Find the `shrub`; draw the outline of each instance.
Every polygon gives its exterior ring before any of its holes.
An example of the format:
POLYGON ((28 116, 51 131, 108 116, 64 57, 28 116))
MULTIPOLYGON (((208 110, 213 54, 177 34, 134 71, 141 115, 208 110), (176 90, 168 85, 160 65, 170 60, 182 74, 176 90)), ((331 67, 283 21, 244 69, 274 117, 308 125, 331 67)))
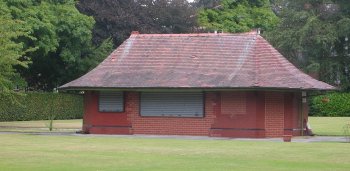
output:
POLYGON ((47 120, 54 116, 56 120, 57 119, 77 119, 82 118, 83 112, 83 97, 80 95, 69 94, 57 93, 34 93, 28 93, 23 96, 18 97, 18 103, 11 102, 6 100, 0 95, 0 121, 12 121, 35 120, 47 120))
POLYGON ((310 115, 317 116, 333 116, 331 117, 340 116, 350 116, 350 93, 330 93, 325 95, 317 96, 311 99, 310 108, 310 115))

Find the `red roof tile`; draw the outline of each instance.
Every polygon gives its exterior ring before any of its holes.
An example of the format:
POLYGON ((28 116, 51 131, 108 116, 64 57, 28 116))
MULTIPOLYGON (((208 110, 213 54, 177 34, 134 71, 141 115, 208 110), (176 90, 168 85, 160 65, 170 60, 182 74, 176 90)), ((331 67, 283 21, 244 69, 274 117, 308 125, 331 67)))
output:
POLYGON ((325 90, 334 89, 334 87, 320 81, 316 80, 300 71, 287 60, 262 37, 252 32, 249 33, 233 34, 224 33, 176 34, 133 34, 101 63, 94 69, 83 76, 60 87, 60 89, 114 88, 255 88, 299 89, 312 90, 325 90))

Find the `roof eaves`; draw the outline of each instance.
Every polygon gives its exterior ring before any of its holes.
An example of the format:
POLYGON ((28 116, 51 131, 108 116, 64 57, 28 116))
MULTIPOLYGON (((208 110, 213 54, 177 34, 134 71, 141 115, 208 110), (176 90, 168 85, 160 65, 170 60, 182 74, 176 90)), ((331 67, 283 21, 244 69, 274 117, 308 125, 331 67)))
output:
POLYGON ((214 90, 218 91, 221 90, 253 90, 280 91, 334 91, 341 90, 335 87, 333 88, 317 89, 319 88, 298 88, 278 87, 261 87, 257 86, 247 87, 86 87, 82 86, 80 87, 59 87, 58 89, 61 91, 74 90, 78 90, 82 91, 87 90, 105 90, 122 89, 127 90, 148 89, 180 89, 184 90, 195 89, 210 90, 214 90))

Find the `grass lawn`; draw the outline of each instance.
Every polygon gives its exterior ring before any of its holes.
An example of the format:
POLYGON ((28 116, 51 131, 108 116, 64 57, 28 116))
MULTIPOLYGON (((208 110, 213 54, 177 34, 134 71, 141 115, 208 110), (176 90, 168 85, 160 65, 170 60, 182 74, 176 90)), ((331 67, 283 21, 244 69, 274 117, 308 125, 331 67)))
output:
MULTIPOLYGON (((4 122, 0 122, 0 131, 7 131, 26 132, 48 132, 49 130, 48 126, 50 121, 46 120, 40 120, 38 121, 22 121, 4 122)), ((76 119, 74 120, 54 120, 53 123, 53 132, 73 132, 81 129, 82 125, 82 120, 80 119, 76 119)))
POLYGON ((350 149, 348 143, 294 143, 228 140, 192 140, 136 138, 77 136, 59 136, 39 135, 17 134, 0 134, 0 170, 111 170, 270 170, 313 170, 317 171, 322 170, 342 170, 346 171, 350 170, 350 149))
MULTIPOLYGON (((350 170, 350 152, 349 143, 294 143, 251 141, 225 140, 189 140, 146 138, 134 138, 98 136, 75 136, 20 134, 0 134, 0 170, 124 170, 248 170, 281 170, 285 171, 292 170, 333 170, 346 171, 350 170)), ((314 132, 319 135, 343 135, 343 127, 346 123, 350 123, 350 117, 309 117, 314 132)), ((0 131, 33 132, 48 132, 47 126, 50 121, 19 121, 17 122, 0 122, 0 131)), ((82 120, 54 120, 54 132, 74 131, 81 129, 82 120)))
MULTIPOLYGON (((331 135, 332 136, 344 136, 343 126, 348 123, 350 123, 350 117, 309 117, 309 120, 314 133, 321 136, 331 135)), ((39 121, 24 121, 4 122, 0 122, 0 132, 3 131, 30 132, 48 132, 48 127, 49 121, 45 120, 39 121)), ((75 120, 55 120, 53 123, 53 132, 73 132, 81 129, 82 125, 82 119, 77 119, 75 120)))
POLYGON ((309 121, 311 125, 313 132, 318 135, 329 135, 344 136, 344 132, 343 128, 345 124, 350 124, 350 117, 309 117, 309 121))

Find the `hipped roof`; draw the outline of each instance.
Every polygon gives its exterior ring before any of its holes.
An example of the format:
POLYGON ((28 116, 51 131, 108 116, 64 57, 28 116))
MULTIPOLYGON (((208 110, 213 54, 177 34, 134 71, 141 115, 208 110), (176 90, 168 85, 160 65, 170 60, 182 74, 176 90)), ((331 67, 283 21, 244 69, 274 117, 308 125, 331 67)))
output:
POLYGON ((101 63, 95 68, 83 76, 60 87, 60 89, 74 89, 78 90, 110 88, 190 88, 218 89, 223 88, 228 89, 243 88, 264 89, 268 88, 273 89, 329 90, 335 88, 323 82, 317 80, 302 72, 293 65, 286 59, 262 37, 254 32, 236 34, 220 33, 180 34, 133 34, 101 63))

